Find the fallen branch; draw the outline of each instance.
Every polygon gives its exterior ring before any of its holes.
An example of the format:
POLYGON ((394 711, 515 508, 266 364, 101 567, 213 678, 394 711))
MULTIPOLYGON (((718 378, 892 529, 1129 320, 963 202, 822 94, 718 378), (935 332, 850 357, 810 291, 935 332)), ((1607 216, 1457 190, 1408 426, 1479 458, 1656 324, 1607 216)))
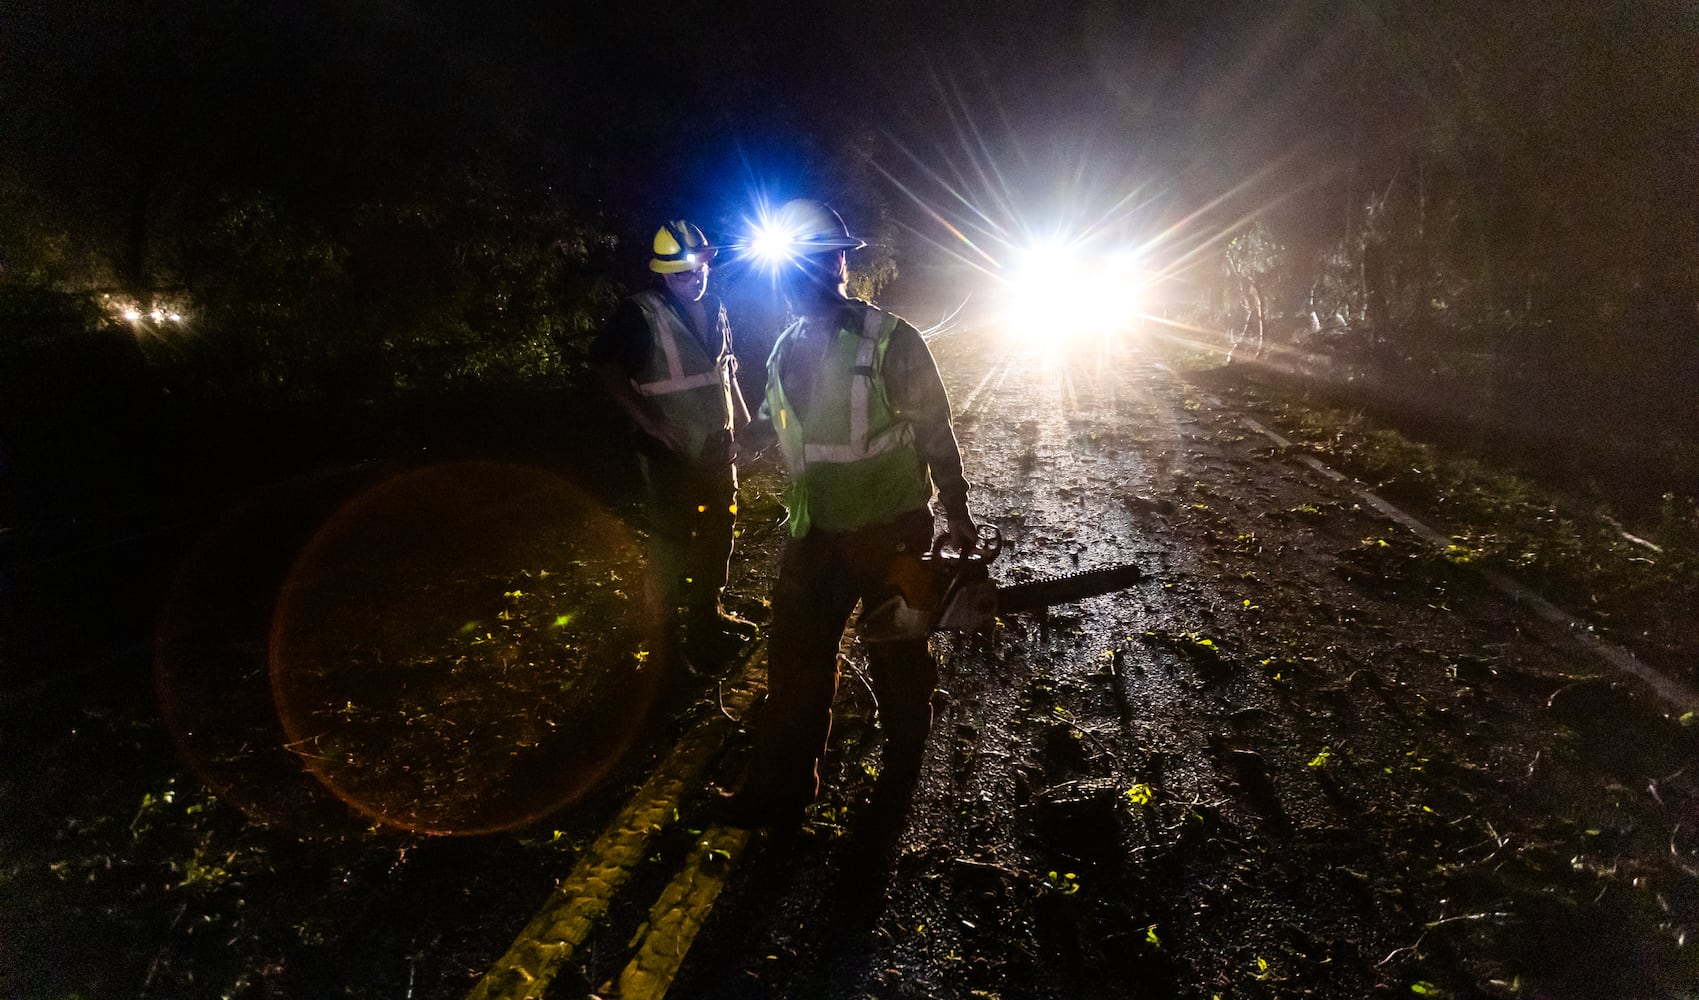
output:
POLYGON ((1396 949, 1390 953, 1376 965, 1379 967, 1383 967, 1391 962, 1402 953, 1407 952, 1414 952, 1418 951, 1426 936, 1425 932, 1414 944, 1396 949))
POLYGON ((953 864, 995 872, 1011 879, 1020 879, 1025 877, 1020 873, 1001 865, 980 861, 967 857, 953 857, 950 862, 953 864))
POLYGON ((1513 913, 1498 911, 1500 912, 1484 912, 1450 917, 1431 922, 1424 925, 1426 929, 1431 930, 1447 924, 1459 922, 1473 922, 1487 920, 1498 920, 1509 919, 1513 917, 1513 913))
POLYGON ((719 710, 723 716, 736 725, 741 725, 742 721, 741 717, 733 715, 726 707, 724 701, 723 680, 716 681, 716 699, 719 710))
POLYGON ((1668 847, 1675 865, 1689 876, 1695 878, 1699 878, 1699 869, 1694 866, 1689 859, 1681 853, 1676 842, 1683 824, 1677 822, 1673 828, 1670 837, 1668 847))

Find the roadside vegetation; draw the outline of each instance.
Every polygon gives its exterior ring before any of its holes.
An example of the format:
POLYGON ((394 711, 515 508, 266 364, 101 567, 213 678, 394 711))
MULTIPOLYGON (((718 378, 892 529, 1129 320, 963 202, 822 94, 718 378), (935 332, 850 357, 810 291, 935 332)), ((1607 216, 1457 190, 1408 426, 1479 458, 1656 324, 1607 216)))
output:
MULTIPOLYGON (((1529 9, 1446 3, 1405 8, 1363 6, 1319 101, 1335 113, 1316 138, 1326 153, 1300 158, 1303 180, 1229 229, 1192 317, 1196 326, 1218 330, 1233 364, 1253 362, 1291 380, 1282 386, 1429 441, 1478 455, 1486 465, 1528 468, 1576 493, 1597 492, 1622 516, 1690 547, 1699 477, 1699 410, 1691 404, 1699 376, 1699 216, 1688 207, 1699 173, 1690 114, 1699 84, 1680 14, 1668 3, 1640 4, 1607 29, 1618 12, 1577 1, 1529 9)), ((1374 449, 1341 440, 1330 450, 1355 452, 1373 473, 1374 449)), ((1287 43, 1303 46, 1313 25, 1296 13, 1287 43)))
POLYGON ((1301 447, 1398 504, 1411 507, 1453 540, 1444 558, 1506 572, 1610 636, 1666 666, 1689 670, 1699 646, 1699 410, 1691 405, 1699 370, 1699 217, 1685 207, 1699 164, 1692 154, 1690 117, 1678 111, 1699 95, 1699 79, 1663 4, 1637 7, 1635 37, 1599 30, 1599 9, 1566 1, 1530 11, 1451 5, 1360 13, 1374 28, 1356 35, 1328 97, 1339 115, 1325 138, 1331 167, 1229 229, 1182 327, 1165 330, 1200 380, 1274 424, 1301 447), (1540 52, 1539 59, 1506 58, 1513 51, 1540 52))
POLYGON ((1353 403, 1360 398, 1259 364, 1222 365, 1220 355, 1194 349, 1172 355, 1187 376, 1269 423, 1298 447, 1422 519, 1452 539, 1445 551, 1423 556, 1500 571, 1528 586, 1597 629, 1600 636, 1625 645, 1663 667, 1691 674, 1699 639, 1699 498, 1671 490, 1655 496, 1604 495, 1594 482, 1573 483, 1539 473, 1536 466, 1504 465, 1456 442, 1428 443, 1393 410, 1353 403))

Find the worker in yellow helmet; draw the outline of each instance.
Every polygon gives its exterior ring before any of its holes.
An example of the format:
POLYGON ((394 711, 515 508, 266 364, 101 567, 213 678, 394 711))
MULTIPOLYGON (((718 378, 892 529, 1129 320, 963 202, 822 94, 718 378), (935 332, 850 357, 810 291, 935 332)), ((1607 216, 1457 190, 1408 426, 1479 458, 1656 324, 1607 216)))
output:
POLYGON ((751 419, 737 383, 731 331, 724 306, 705 295, 714 250, 698 227, 682 219, 666 221, 654 234, 649 269, 658 276, 656 285, 623 301, 592 344, 589 363, 610 398, 629 418, 646 491, 651 537, 651 603, 668 624, 668 670, 680 646, 695 661, 723 659, 756 633, 755 625, 726 611, 722 602, 734 536, 736 489, 734 433, 751 419))
MULTIPOLYGON (((779 337, 769 359, 766 401, 744 439, 746 448, 778 443, 791 476, 785 498, 791 528, 771 600, 768 697, 756 729, 754 750, 740 787, 716 803, 722 821, 739 826, 788 825, 818 793, 817 762, 827 743, 838 674, 838 653, 847 621, 859 600, 865 613, 895 594, 893 571, 905 553, 918 554, 934 544, 933 490, 945 522, 941 542, 965 553, 977 538, 948 400, 933 358, 922 337, 909 322, 846 294, 847 252, 862 247, 837 214, 819 202, 800 200, 783 205, 756 240, 757 250, 789 277, 793 319, 779 337)), ((868 665, 885 746, 879 786, 883 802, 899 811, 914 786, 931 720, 937 668, 924 636, 867 644, 868 665)))

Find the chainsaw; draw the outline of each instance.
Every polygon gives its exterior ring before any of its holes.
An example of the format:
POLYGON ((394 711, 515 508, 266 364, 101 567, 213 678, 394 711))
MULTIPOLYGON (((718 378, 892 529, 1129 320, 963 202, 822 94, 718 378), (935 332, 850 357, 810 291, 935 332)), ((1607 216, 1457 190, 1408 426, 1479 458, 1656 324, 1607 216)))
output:
POLYGON ((973 546, 961 551, 944 550, 942 535, 926 553, 901 552, 892 567, 889 580, 896 594, 870 610, 863 612, 856 629, 864 643, 923 638, 934 631, 980 632, 991 630, 998 616, 1035 611, 1126 588, 1143 577, 1139 567, 1121 565, 999 587, 990 578, 989 567, 1002 552, 1003 540, 998 526, 981 523, 973 546))

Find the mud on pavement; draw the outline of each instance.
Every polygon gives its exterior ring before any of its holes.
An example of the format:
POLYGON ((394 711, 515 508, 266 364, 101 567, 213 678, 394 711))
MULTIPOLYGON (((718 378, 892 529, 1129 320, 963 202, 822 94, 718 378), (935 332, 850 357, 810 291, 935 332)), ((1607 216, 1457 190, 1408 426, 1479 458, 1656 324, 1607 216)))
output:
POLYGON ((1145 575, 1131 590, 1000 622, 995 636, 939 639, 945 674, 927 765, 905 813, 881 797, 874 709, 850 651, 821 801, 796 836, 759 839, 731 880, 668 995, 683 997, 1687 997, 1699 990, 1699 793, 1690 766, 1696 743, 1674 710, 1361 501, 1349 488, 1297 463, 1145 352, 1115 345, 1088 360, 988 354, 964 337, 935 345, 957 406, 976 513, 1004 530, 1003 583, 1133 561, 1145 575))

